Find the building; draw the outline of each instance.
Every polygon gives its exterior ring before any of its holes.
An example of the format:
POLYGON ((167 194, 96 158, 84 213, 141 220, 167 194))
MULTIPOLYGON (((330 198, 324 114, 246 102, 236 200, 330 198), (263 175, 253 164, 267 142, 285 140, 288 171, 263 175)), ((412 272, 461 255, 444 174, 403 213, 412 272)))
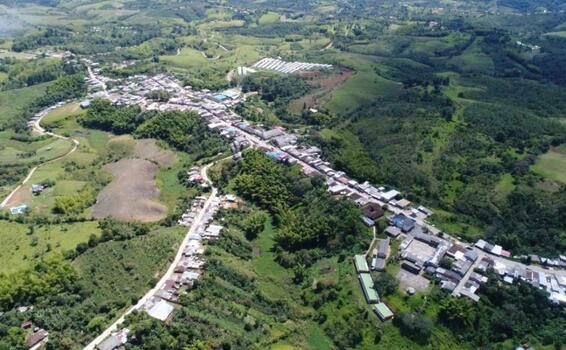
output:
POLYGON ((372 261, 372 269, 376 271, 385 271, 386 267, 386 259, 375 257, 374 257, 372 261))
POLYGON ((405 260, 404 260, 401 265, 401 267, 410 272, 417 274, 420 272, 421 268, 421 267, 412 262, 405 260))
POLYGON ((386 192, 385 192, 380 195, 380 198, 386 202, 388 202, 401 194, 396 190, 391 190, 386 192))
POLYGON ((364 255, 355 255, 354 258, 354 262, 356 270, 359 273, 366 273, 370 272, 370 270, 364 255))
POLYGON ((119 347, 127 342, 127 335, 130 331, 126 328, 122 330, 113 334, 107 338, 98 345, 96 347, 97 350, 114 350, 119 348, 119 347))
POLYGON ((167 320, 169 316, 170 316, 174 309, 174 307, 170 304, 164 300, 160 299, 160 300, 151 306, 147 311, 148 314, 152 317, 160 320, 163 321, 167 320))
POLYGON ((26 346, 30 347, 30 348, 40 343, 40 342, 47 341, 48 337, 48 333, 46 330, 42 329, 38 329, 32 333, 27 336, 25 342, 26 346))
POLYGON ((379 239, 378 242, 377 250, 376 255, 378 258, 382 258, 384 259, 387 257, 389 249, 389 245, 390 241, 387 237, 386 239, 379 239))
POLYGON ((27 212, 28 208, 28 206, 24 204, 22 204, 22 205, 10 208, 10 213, 13 215, 17 215, 24 214, 27 212))
POLYGON ((394 216, 390 219, 391 223, 402 231, 402 232, 407 233, 411 231, 415 227, 416 223, 413 219, 410 218, 403 214, 398 214, 394 216))
POLYGON ((382 208, 376 203, 370 202, 361 208, 363 215, 368 218, 374 221, 380 218, 384 215, 384 212, 382 208))
POLYGON ((369 304, 374 304, 379 302, 379 296, 377 292, 374 288, 374 284, 370 274, 368 273, 360 273, 359 276, 360 283, 365 296, 366 300, 369 304))
POLYGON ((374 306, 374 310, 377 315, 380 319, 380 320, 384 322, 393 318, 394 314, 385 303, 381 302, 374 306))
POLYGON ((385 229, 385 233, 389 236, 395 238, 396 238, 401 234, 401 230, 397 227, 393 226, 389 226, 385 229))

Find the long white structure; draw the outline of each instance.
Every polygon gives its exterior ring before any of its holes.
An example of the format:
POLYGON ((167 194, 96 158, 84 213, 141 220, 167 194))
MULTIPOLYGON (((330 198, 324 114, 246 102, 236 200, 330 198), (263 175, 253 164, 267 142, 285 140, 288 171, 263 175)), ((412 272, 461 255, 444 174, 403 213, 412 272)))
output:
POLYGON ((282 73, 291 74, 303 71, 324 70, 328 70, 333 68, 333 66, 329 64, 310 63, 302 62, 287 62, 280 59, 270 58, 264 58, 254 64, 253 67, 260 69, 280 72, 282 73))

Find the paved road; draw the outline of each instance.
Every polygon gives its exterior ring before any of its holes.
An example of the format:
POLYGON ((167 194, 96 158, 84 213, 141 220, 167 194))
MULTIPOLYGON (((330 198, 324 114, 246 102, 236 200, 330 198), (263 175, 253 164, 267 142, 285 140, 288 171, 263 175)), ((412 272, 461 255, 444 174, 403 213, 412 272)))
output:
POLYGON ((47 161, 30 169, 25 179, 11 192, 5 198, 0 204, 0 209, 6 206, 14 195, 21 187, 27 183, 38 168, 46 164, 66 157, 76 151, 79 145, 79 141, 75 139, 71 139, 62 135, 56 134, 51 132, 47 132, 40 124, 41 121, 46 114, 45 114, 38 118, 32 125, 32 129, 40 135, 49 135, 58 138, 66 140, 70 140, 73 144, 73 148, 68 152, 56 158, 47 161))
POLYGON ((217 162, 212 162, 205 166, 201 170, 201 174, 204 180, 210 185, 212 190, 203 207, 198 214, 179 247, 176 256, 166 272, 155 286, 142 297, 136 304, 127 310, 111 325, 85 347, 84 350, 94 350, 98 344, 108 337, 114 332, 118 330, 118 326, 122 324, 125 320, 125 318, 135 310, 138 310, 160 290, 164 283, 173 275, 175 267, 177 266, 183 255, 184 247, 188 244, 190 235, 192 235, 201 224, 204 216, 210 209, 211 204, 217 196, 218 191, 208 177, 207 170, 217 162))

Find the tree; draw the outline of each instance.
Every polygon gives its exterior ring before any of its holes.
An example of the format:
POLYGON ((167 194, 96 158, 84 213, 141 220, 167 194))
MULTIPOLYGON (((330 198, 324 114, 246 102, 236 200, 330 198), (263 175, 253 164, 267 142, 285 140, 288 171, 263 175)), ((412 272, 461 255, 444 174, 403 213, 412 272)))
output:
POLYGON ((386 272, 381 274, 376 278, 374 283, 374 287, 379 294, 386 295, 394 294, 398 290, 399 284, 398 280, 393 276, 386 272))
POLYGON ((404 335, 411 338, 416 341, 420 343, 426 343, 432 332, 433 324, 431 320, 427 317, 419 313, 411 312, 400 315, 396 323, 404 335))

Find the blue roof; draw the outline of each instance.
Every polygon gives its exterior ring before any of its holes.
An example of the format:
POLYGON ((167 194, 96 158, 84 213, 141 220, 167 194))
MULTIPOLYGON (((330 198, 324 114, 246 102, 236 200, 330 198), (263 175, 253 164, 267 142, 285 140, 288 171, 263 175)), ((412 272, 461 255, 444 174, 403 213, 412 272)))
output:
POLYGON ((228 99, 228 96, 221 94, 216 94, 218 95, 214 95, 213 98, 217 100, 224 101, 222 100, 228 99))
POLYGON ((393 224, 397 227, 401 229, 406 232, 411 230, 415 225, 415 221, 408 217, 403 214, 396 214, 392 219, 393 224))

